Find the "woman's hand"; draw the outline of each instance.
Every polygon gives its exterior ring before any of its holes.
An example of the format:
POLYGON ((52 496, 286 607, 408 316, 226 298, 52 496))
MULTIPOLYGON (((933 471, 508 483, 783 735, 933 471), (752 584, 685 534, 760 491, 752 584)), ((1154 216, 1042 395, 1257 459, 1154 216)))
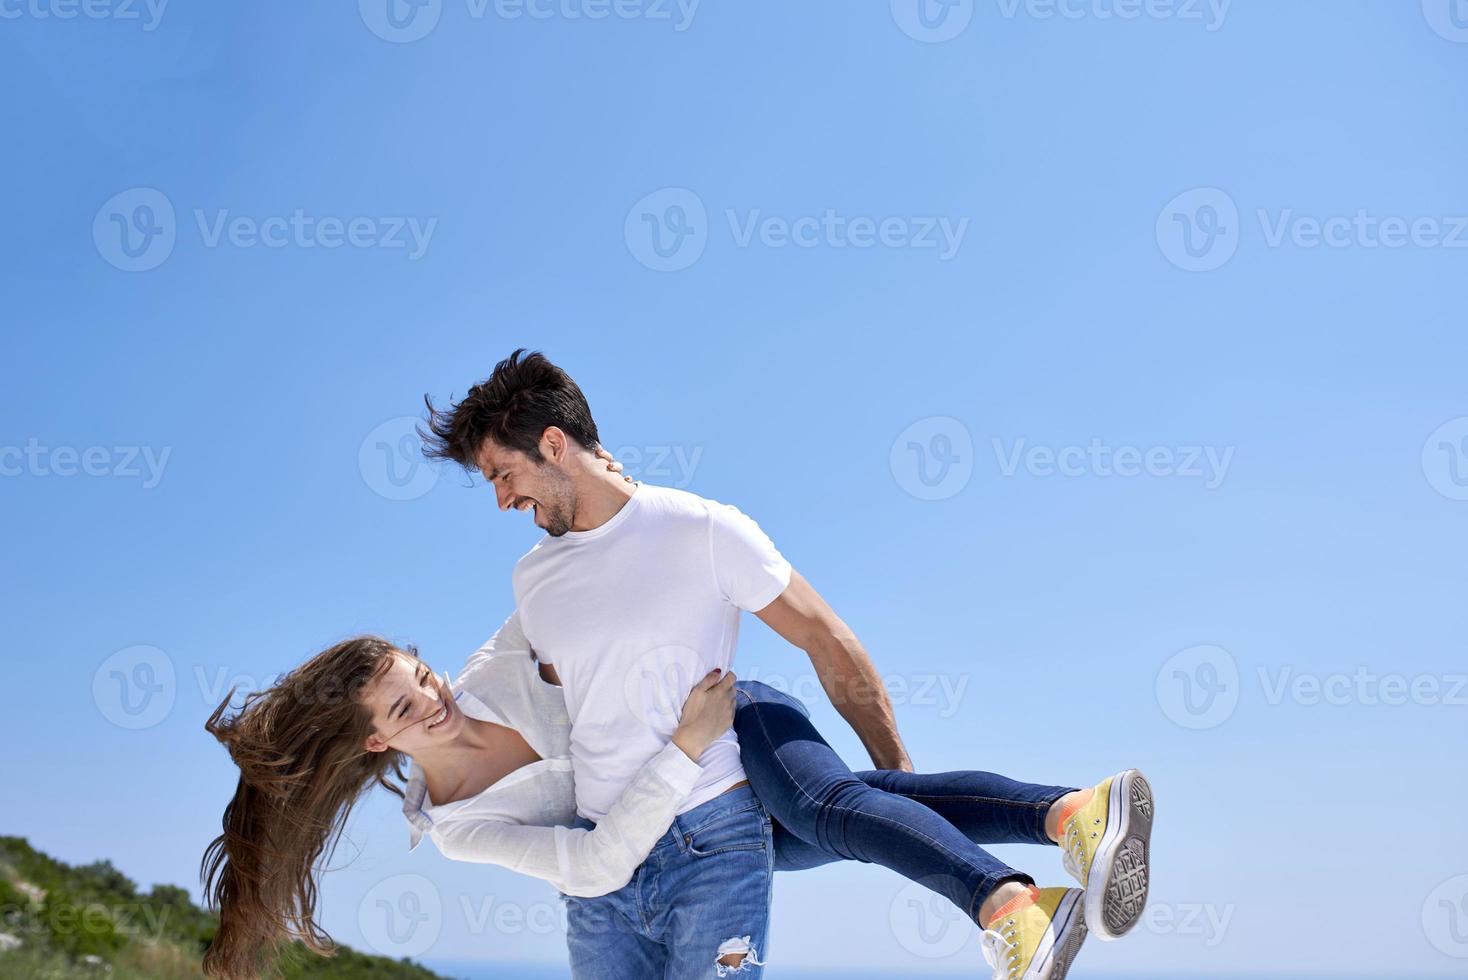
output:
POLYGON ((709 674, 692 689, 685 703, 678 726, 671 739, 695 763, 709 745, 732 726, 735 706, 734 689, 735 676, 732 672, 724 673, 717 669, 709 674))
MULTIPOLYGON (((596 457, 607 462, 607 470, 613 473, 623 473, 623 465, 618 461, 606 450, 599 445, 595 451, 596 457)), ((632 477, 624 474, 623 478, 627 482, 634 482, 632 477)))

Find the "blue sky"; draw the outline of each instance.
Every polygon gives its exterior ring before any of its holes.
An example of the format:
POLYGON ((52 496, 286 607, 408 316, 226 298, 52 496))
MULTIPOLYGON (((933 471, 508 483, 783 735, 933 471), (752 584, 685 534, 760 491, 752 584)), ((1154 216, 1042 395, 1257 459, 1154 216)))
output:
MULTIPOLYGON (((1462 295, 1468 231, 1462 91, 1468 79, 1468 3, 981 0, 919 10, 914 3, 430 2, 426 6, 133 4, 6 0, 0 35, 6 213, 0 494, 10 649, 0 827, 70 862, 109 857, 134 878, 191 886, 235 777, 201 723, 230 683, 260 684, 338 638, 367 630, 414 642, 439 669, 454 669, 510 609, 509 569, 537 533, 461 474, 416 463, 407 435, 424 393, 459 394, 517 345, 544 349, 584 385, 605 438, 641 477, 740 505, 857 630, 893 687, 901 729, 921 770, 987 768, 1043 782, 1090 783, 1125 765, 1144 768, 1160 796, 1152 915, 1124 942, 1088 946, 1078 976, 1460 975, 1468 949, 1463 773, 1468 434, 1462 295)), ((362 807, 323 887, 324 922, 341 941, 403 953, 373 922, 381 898, 439 901, 427 962, 562 961, 549 886, 407 849, 394 800, 380 793, 362 807)), ((970 970, 980 959, 974 934, 880 868, 846 865, 777 878, 771 962, 920 972, 970 970)), ((751 618, 735 667, 795 687, 848 761, 865 765, 857 739, 817 696, 808 662, 751 618)), ((1058 853, 1007 847, 1000 854, 1046 883, 1062 882, 1058 853)))

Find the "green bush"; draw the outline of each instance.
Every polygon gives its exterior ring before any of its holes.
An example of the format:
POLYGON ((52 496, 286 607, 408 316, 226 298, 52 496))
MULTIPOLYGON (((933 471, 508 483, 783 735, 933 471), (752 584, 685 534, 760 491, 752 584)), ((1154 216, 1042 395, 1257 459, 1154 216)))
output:
MULTIPOLYGON (((73 868, 35 850, 22 838, 0 836, 0 928, 23 938, 22 948, 0 953, 0 978, 7 980, 100 980, 105 974, 106 980, 201 980, 200 959, 218 927, 217 917, 194 905, 187 891, 174 885, 156 885, 145 894, 107 860, 73 868), (17 887, 22 882, 44 889, 46 898, 38 904, 17 887), (111 972, 87 964, 85 957, 99 957, 111 972)), ((323 958, 296 944, 284 957, 280 971, 285 980, 310 977, 331 980, 442 980, 437 975, 415 963, 365 955, 342 946, 335 957, 323 958)))

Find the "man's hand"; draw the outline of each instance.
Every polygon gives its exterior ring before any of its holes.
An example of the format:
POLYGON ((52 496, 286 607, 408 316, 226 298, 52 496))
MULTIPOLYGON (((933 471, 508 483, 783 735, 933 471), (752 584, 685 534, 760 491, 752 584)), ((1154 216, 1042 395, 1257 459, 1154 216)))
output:
MULTIPOLYGON (((618 461, 606 450, 602 447, 598 446, 595 451, 595 456, 600 459, 604 460, 607 464, 607 471, 614 473, 623 473, 623 465, 618 461)), ((631 476, 623 474, 623 477, 626 482, 634 482, 631 476)))
POLYGON ((792 570, 790 583, 779 597, 755 614, 784 638, 807 653, 830 700, 861 739, 877 769, 914 770, 898 732, 892 706, 881 677, 853 632, 799 573, 792 570))

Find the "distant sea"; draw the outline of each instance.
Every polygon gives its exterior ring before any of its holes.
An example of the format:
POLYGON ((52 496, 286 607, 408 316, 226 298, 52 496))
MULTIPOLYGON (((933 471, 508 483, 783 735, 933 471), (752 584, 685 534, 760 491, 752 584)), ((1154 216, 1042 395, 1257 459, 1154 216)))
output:
MULTIPOLYGON (((420 960, 423 965, 444 976, 461 980, 569 980, 569 968, 563 965, 463 963, 420 960)), ((798 968, 784 969, 773 963, 765 971, 766 980, 893 980, 895 973, 856 973, 849 971, 828 972, 824 971, 810 972, 798 968)), ((970 980, 987 975, 977 968, 971 971, 907 973, 900 980, 970 980)), ((1084 975, 1073 972, 1068 980, 1093 980, 1084 975)))
MULTIPOLYGON (((565 965, 468 963, 425 960, 422 964, 444 976, 461 980, 569 980, 569 970, 565 965)), ((786 969, 772 963, 765 971, 766 980, 973 980, 987 976, 980 961, 972 970, 955 972, 945 971, 932 972, 892 971, 883 972, 813 971, 797 968, 786 969)), ((1067 980, 1177 980, 1173 975, 1156 974, 1149 978, 1112 973, 1091 973, 1079 968, 1071 972, 1067 980)), ((1322 975, 1299 974, 1294 976, 1212 976, 1195 980, 1322 980, 1322 975)), ((1381 978, 1359 977, 1352 980, 1381 980, 1381 978)), ((1394 977, 1389 980, 1408 980, 1408 978, 1394 977)))
MULTIPOLYGON (((432 961, 420 961, 425 966, 444 976, 461 980, 569 980, 569 968, 562 965, 480 964, 451 963, 432 961)), ((893 980, 894 973, 809 972, 798 969, 782 969, 773 964, 765 969, 766 980, 866 980, 893 980)), ((900 980, 974 980, 987 975, 977 968, 973 971, 907 974, 900 980)), ((1068 980, 1089 980, 1084 976, 1073 972, 1068 980)))
MULTIPOLYGON (((563 965, 523 964, 508 963, 494 964, 435 961, 420 961, 441 975, 459 980, 569 980, 569 969, 563 965)), ((945 971, 932 972, 890 971, 884 972, 812 971, 799 968, 785 969, 774 963, 765 969, 766 980, 973 980, 988 976, 981 961, 973 970, 953 972, 945 971)), ((1176 980, 1175 975, 1157 974, 1146 977, 1112 973, 1091 973, 1082 969, 1072 971, 1067 980, 1176 980)), ((1288 975, 1243 975, 1199 977, 1189 980, 1324 980, 1324 974, 1304 974, 1288 975)), ((1332 975, 1330 980, 1385 980, 1378 977, 1337 978, 1332 975)), ((1411 980, 1404 977, 1393 977, 1388 980, 1411 980)))

